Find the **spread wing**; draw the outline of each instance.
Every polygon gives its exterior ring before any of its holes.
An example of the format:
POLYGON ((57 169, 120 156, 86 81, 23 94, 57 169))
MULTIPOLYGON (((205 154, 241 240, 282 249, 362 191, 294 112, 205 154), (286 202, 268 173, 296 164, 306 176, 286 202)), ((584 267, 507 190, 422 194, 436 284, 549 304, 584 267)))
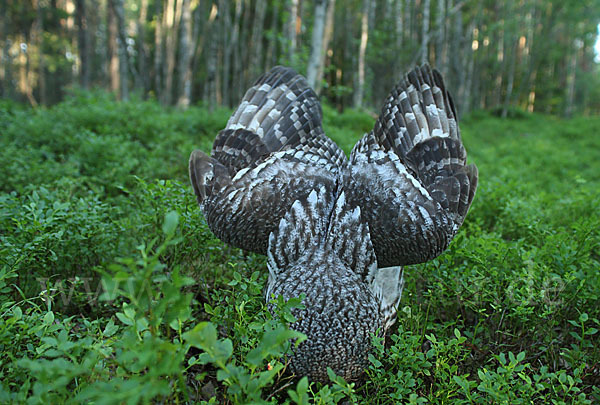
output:
POLYGON ((248 90, 239 106, 215 140, 210 157, 197 149, 190 157, 190 178, 197 198, 210 228, 220 239, 237 247, 266 255, 270 233, 277 228, 279 222, 295 201, 304 198, 315 188, 321 188, 327 193, 335 194, 340 170, 346 163, 346 156, 335 143, 325 136, 321 125, 322 113, 316 94, 308 87, 305 78, 288 68, 276 67, 262 77, 248 90))
POLYGON ((362 138, 354 147, 350 159, 350 164, 343 177, 343 186, 351 204, 360 206, 368 224, 379 267, 398 266, 424 262, 437 256, 445 250, 463 222, 475 193, 478 175, 476 165, 466 165, 466 153, 460 137, 455 108, 439 73, 426 65, 410 72, 389 95, 373 130, 362 138))

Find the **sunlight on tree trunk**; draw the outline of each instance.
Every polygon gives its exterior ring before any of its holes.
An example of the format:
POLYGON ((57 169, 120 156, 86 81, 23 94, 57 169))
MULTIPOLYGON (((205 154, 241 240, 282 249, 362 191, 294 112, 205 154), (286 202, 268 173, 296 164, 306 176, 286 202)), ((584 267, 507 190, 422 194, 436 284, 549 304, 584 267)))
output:
POLYGON ((181 33, 179 47, 179 57, 178 70, 179 74, 178 89, 178 99, 177 104, 179 107, 186 108, 189 106, 191 97, 191 79, 192 81, 190 64, 191 64, 193 48, 192 47, 192 20, 190 4, 190 0, 183 0, 182 6, 181 23, 181 33))
POLYGON ((329 0, 316 0, 315 3, 314 22, 311 43, 311 49, 307 69, 307 80, 310 87, 314 89, 316 87, 317 75, 320 63, 322 59, 321 55, 323 51, 323 39, 325 27, 327 5, 329 0))
POLYGON ((139 80, 138 86, 140 86, 142 90, 142 95, 145 99, 149 85, 148 78, 149 80, 149 75, 147 71, 147 58, 148 52, 146 47, 145 38, 146 24, 148 9, 148 0, 141 0, 139 16, 136 26, 136 48, 138 53, 137 58, 138 66, 137 68, 139 80))
POLYGON ((361 33, 359 50, 358 61, 358 72, 357 87, 354 94, 354 104, 355 108, 362 108, 364 94, 365 78, 365 58, 368 39, 369 25, 368 27, 370 0, 363 0, 363 6, 361 20, 361 33))
POLYGON ((320 95, 323 84, 323 78, 329 44, 331 40, 333 34, 334 26, 334 15, 336 0, 329 0, 329 4, 327 10, 325 27, 322 46, 320 57, 321 57, 318 66, 317 74, 315 82, 315 92, 320 95))
POLYGON ((156 98, 160 101, 162 101, 162 73, 163 45, 163 25, 160 16, 163 11, 162 1, 156 1, 155 5, 156 9, 155 14, 156 14, 155 27, 155 36, 154 41, 155 45, 154 64, 154 87, 156 98))
POLYGON ((166 105, 172 104, 174 93, 173 82, 176 64, 177 39, 178 39, 179 22, 181 18, 182 4, 184 0, 167 0, 166 21, 166 25, 165 27, 167 31, 166 44, 166 59, 164 77, 165 84, 163 97, 166 105))
POLYGON ((108 55, 110 87, 112 92, 119 95, 120 85, 120 75, 117 39, 117 29, 118 31, 116 20, 113 9, 108 3, 106 6, 108 32, 107 43, 107 51, 108 55))
POLYGON ((288 60, 289 58, 289 63, 293 65, 297 45, 298 21, 298 12, 299 0, 290 0, 289 7, 288 34, 289 49, 288 60))

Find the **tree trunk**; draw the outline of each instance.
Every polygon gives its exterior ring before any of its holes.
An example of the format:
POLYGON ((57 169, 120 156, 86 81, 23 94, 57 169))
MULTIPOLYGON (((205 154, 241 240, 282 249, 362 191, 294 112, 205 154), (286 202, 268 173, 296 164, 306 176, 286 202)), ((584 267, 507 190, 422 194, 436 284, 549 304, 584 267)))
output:
MULTIPOLYGON (((210 6, 208 13, 207 19, 202 28, 202 33, 198 35, 199 30, 195 29, 201 24, 197 24, 194 29, 195 31, 194 38, 195 44, 195 48, 192 65, 192 72, 198 71, 199 61, 201 56, 206 58, 210 51, 210 42, 211 40, 213 23, 217 17, 218 12, 218 8, 217 4, 213 2, 210 6), (205 46, 208 42, 209 49, 205 51, 205 46)), ((207 88, 205 79, 203 98, 206 99, 205 95, 207 88)), ((201 13, 196 16, 200 18, 201 13)))
MULTIPOLYGON (((10 98, 13 96, 12 87, 12 59, 10 52, 11 40, 7 38, 6 31, 7 31, 6 26, 5 17, 7 13, 7 7, 6 2, 0 2, 0 46, 2 46, 2 52, 0 55, 0 97, 5 98, 10 98)), ((40 13, 39 9, 37 13, 40 13)))
POLYGON ((138 58, 138 63, 137 72, 138 70, 139 83, 136 83, 136 88, 140 88, 143 97, 145 98, 149 87, 147 67, 147 51, 145 41, 145 35, 148 5, 148 0, 141 0, 139 18, 136 25, 136 29, 138 58))
POLYGON ((222 104, 229 106, 230 102, 231 67, 231 58, 233 50, 230 37, 232 29, 231 25, 230 2, 229 0, 221 0, 221 7, 223 18, 221 25, 222 29, 221 33, 223 46, 223 61, 222 68, 223 66, 222 83, 222 104))
POLYGON ((334 26, 334 22, 335 6, 336 0, 329 0, 329 4, 327 10, 325 27, 321 55, 320 53, 321 58, 319 62, 316 80, 315 88, 314 88, 317 94, 320 94, 322 89, 322 84, 326 62, 329 45, 333 34, 334 26))
POLYGON ((264 64, 266 69, 270 68, 277 63, 277 42, 278 36, 277 31, 278 27, 279 11, 280 6, 279 2, 273 2, 272 7, 271 23, 270 34, 269 42, 265 58, 264 64))
POLYGON ((156 5, 155 40, 154 67, 154 84, 156 97, 159 101, 163 101, 162 87, 163 89, 162 80, 162 75, 163 67, 162 69, 163 51, 163 27, 161 15, 162 9, 162 0, 158 0, 155 4, 156 5))
POLYGON ((472 100, 477 98, 477 93, 475 93, 475 97, 473 97, 475 67, 476 51, 473 47, 474 38, 473 33, 474 28, 478 26, 476 21, 473 21, 469 24, 466 35, 464 63, 465 61, 464 71, 464 84, 462 98, 463 111, 462 114, 469 112, 471 110, 472 100))
POLYGON ((164 103, 168 105, 172 104, 173 96, 173 81, 175 72, 178 30, 183 0, 167 0, 167 9, 165 10, 167 35, 166 40, 166 62, 164 66, 164 79, 165 83, 164 90, 164 103))
POLYGON ((405 22, 405 31, 408 35, 407 34, 408 39, 414 43, 418 42, 417 41, 416 34, 416 30, 414 24, 414 0, 405 0, 405 4, 404 11, 406 17, 405 22))
POLYGON ((315 0, 315 7, 314 20, 311 43, 311 50, 308 62, 307 71, 307 80, 310 87, 314 89, 317 83, 317 73, 322 59, 321 55, 323 51, 323 39, 325 27, 326 13, 328 1, 326 0, 315 0))
POLYGON ((251 70, 249 66, 250 61, 251 33, 252 15, 251 17, 250 0, 244 0, 244 6, 243 15, 241 21, 242 26, 239 44, 241 62, 240 67, 240 73, 239 75, 240 85, 235 87, 238 92, 238 97, 235 98, 240 100, 245 90, 249 85, 255 78, 250 76, 251 70))
POLYGON ((109 65, 109 69, 110 88, 113 93, 119 95, 120 85, 120 73, 119 64, 118 45, 117 41, 118 31, 116 19, 113 9, 109 3, 106 6, 108 35, 107 49, 109 65))
POLYGON ((421 49, 420 53, 421 57, 421 63, 425 63, 428 62, 428 50, 429 38, 430 32, 429 34, 430 18, 430 6, 431 0, 425 0, 423 10, 423 22, 422 26, 421 49))
POLYGON ((454 24, 452 38, 451 62, 452 66, 452 72, 453 80, 449 83, 453 83, 455 91, 454 92, 458 106, 458 112, 462 114, 466 108, 462 105, 463 98, 466 64, 464 63, 464 59, 470 49, 466 47, 471 45, 468 42, 467 36, 463 31, 462 11, 458 10, 454 17, 454 24))
POLYGON ((250 60, 251 76, 254 78, 262 73, 263 69, 261 65, 263 48, 263 42, 264 22, 266 11, 266 0, 257 0, 256 3, 254 15, 252 37, 252 51, 250 60))
POLYGON ((394 13, 396 14, 394 19, 395 23, 395 36, 396 48, 399 55, 402 49, 404 31, 404 21, 403 4, 403 0, 396 0, 394 13))
MULTIPOLYGON (((207 38, 208 44, 205 60, 206 64, 206 73, 207 75, 205 83, 205 99, 207 102, 209 110, 212 111, 217 104, 217 90, 216 85, 217 75, 218 35, 218 28, 211 24, 211 29, 209 30, 207 38)), ((211 16, 212 14, 212 10, 217 10, 217 6, 213 2, 213 6, 211 10, 211 16)), ((216 18, 217 12, 214 13, 216 18)))
MULTIPOLYGON (((39 98, 42 105, 48 105, 47 95, 46 72, 45 54, 45 50, 43 36, 41 35, 36 39, 38 43, 39 63, 38 72, 39 76, 38 80, 39 90, 39 98)), ((36 25, 38 28, 40 34, 44 32, 44 25, 42 9, 40 5, 38 0, 36 6, 36 25)))
MULTIPOLYGON (((78 50, 80 62, 79 81, 81 88, 88 89, 90 85, 90 52, 89 41, 88 26, 85 5, 85 0, 76 0, 76 24, 78 28, 78 50)), ((44 52, 40 49, 40 57, 44 52)))
POLYGON ((227 102, 229 106, 233 106, 238 101, 239 91, 239 87, 242 83, 241 62, 241 56, 239 36, 240 30, 240 23, 242 12, 242 0, 236 0, 235 6, 235 10, 232 33, 231 35, 230 46, 232 54, 232 84, 233 90, 231 93, 230 98, 227 102))
POLYGON ((583 45, 582 41, 578 37, 572 42, 568 60, 567 71, 567 89, 565 109, 564 113, 565 117, 569 118, 573 115, 573 110, 575 91, 575 84, 577 67, 577 63, 579 48, 583 45))
POLYGON ((128 79, 128 68, 134 77, 136 76, 135 71, 128 57, 127 46, 127 38, 125 28, 126 23, 125 22, 123 4, 123 0, 110 0, 111 7, 117 31, 117 49, 119 61, 118 65, 119 73, 120 94, 121 100, 129 100, 128 79))
POLYGON ((361 35, 358 59, 358 69, 357 86, 354 95, 354 104, 355 108, 362 108, 364 94, 365 76, 365 60, 369 29, 368 24, 369 16, 370 0, 363 0, 361 23, 361 35))
POLYGON ((190 105, 192 73, 190 68, 193 54, 192 41, 192 22, 190 4, 190 0, 183 0, 181 16, 181 33, 179 47, 179 59, 177 72, 179 72, 178 81, 178 98, 177 105, 182 108, 186 108, 190 105))
POLYGON ((502 118, 506 118, 508 114, 508 110, 510 106, 511 102, 514 83, 515 74, 517 59, 517 45, 515 44, 511 57, 507 81, 507 87, 501 115, 502 118))
POLYGON ((446 0, 438 0, 438 8, 436 22, 436 29, 437 35, 436 42, 435 55, 436 67, 444 76, 446 71, 445 60, 445 54, 446 32, 445 28, 446 14, 446 0))
POLYGON ((289 12, 288 31, 289 52, 288 56, 289 60, 289 63, 293 65, 297 46, 297 34, 298 14, 299 0, 290 0, 289 12))
MULTIPOLYGON (((502 97, 502 90, 504 86, 504 75, 510 63, 509 59, 512 55, 507 54, 516 48, 511 47, 515 39, 511 28, 506 25, 504 17, 510 15, 515 11, 510 9, 510 5, 504 5, 496 3, 496 16, 495 20, 498 21, 498 28, 493 32, 492 43, 497 44, 496 55, 489 55, 490 59, 495 60, 492 69, 492 77, 495 76, 495 82, 492 88, 485 88, 484 93, 489 94, 491 100, 488 106, 495 108, 500 106, 502 97)), ((493 53, 493 46, 489 46, 489 52, 493 53)))

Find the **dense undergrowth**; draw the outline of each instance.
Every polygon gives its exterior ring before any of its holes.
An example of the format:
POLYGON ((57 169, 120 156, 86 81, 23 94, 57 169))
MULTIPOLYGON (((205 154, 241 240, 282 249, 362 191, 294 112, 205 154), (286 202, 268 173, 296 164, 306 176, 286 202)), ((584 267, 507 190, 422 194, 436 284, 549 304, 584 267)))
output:
MULTIPOLYGON (((218 130, 223 127, 231 111, 192 108, 187 111, 167 110, 152 102, 117 103, 103 93, 81 93, 50 109, 32 110, 3 101, 0 105, 0 402, 35 403, 189 403, 203 400, 209 403, 430 403, 591 403, 600 401, 600 278, 599 274, 600 222, 600 118, 563 119, 517 113, 506 121, 482 112, 467 117, 461 125, 470 160, 479 166, 480 186, 464 226, 445 254, 426 264, 410 267, 397 323, 386 342, 377 340, 364 381, 350 384, 331 374, 332 383, 324 386, 286 377, 284 355, 297 335, 289 326, 292 307, 300 302, 275 302, 279 316, 271 316, 261 296, 267 273, 264 259, 223 245, 209 232, 187 182, 187 158, 196 146, 208 151, 218 130)), ((346 150, 373 124, 373 116, 350 111, 340 115, 325 107, 324 125, 328 134, 346 150)))

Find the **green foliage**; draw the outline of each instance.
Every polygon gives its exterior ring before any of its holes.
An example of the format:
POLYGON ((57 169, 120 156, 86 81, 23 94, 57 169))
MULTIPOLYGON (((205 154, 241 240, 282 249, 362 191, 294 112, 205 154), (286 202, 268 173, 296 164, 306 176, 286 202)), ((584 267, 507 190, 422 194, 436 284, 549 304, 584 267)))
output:
MULTIPOLYGON (((600 401, 599 379, 600 280, 598 276, 600 239, 600 167, 597 158, 600 119, 578 118, 567 120, 521 113, 506 121, 479 111, 462 122, 463 136, 471 160, 478 164, 481 182, 468 219, 446 253, 427 264, 407 267, 405 290, 396 327, 386 341, 376 338, 364 381, 349 383, 330 372, 330 385, 315 384, 305 378, 295 380, 286 375, 286 356, 303 337, 288 327, 294 320, 290 308, 301 305, 301 299, 264 303, 263 290, 267 277, 265 259, 226 246, 210 233, 186 179, 187 156, 195 146, 208 150, 229 111, 211 113, 201 108, 165 111, 152 102, 116 103, 103 93, 82 93, 51 109, 31 111, 15 104, 0 102, 0 153, 4 163, 0 173, 0 403, 158 402, 327 404, 334 403, 592 403, 600 401)), ((342 114, 324 106, 324 127, 346 152, 373 126, 373 116, 349 110, 342 114)))

